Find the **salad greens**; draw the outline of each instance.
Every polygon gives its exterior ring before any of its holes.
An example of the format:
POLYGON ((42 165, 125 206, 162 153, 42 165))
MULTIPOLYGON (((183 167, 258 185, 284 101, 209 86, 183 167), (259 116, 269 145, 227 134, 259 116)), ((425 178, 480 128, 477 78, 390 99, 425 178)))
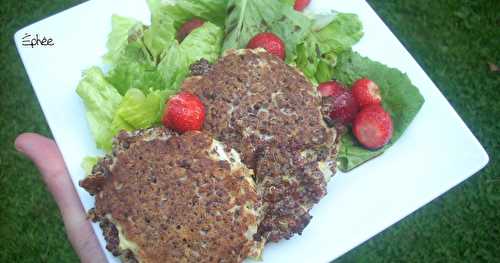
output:
POLYGON ((327 54, 331 52, 339 53, 348 50, 362 38, 363 34, 362 24, 357 15, 345 13, 332 13, 332 21, 324 27, 320 27, 319 31, 314 31, 312 34, 317 42, 318 47, 322 54, 327 54))
POLYGON ((226 37, 223 48, 224 50, 245 48, 252 37, 262 32, 272 32, 281 38, 286 46, 286 52, 287 62, 293 62, 296 52, 295 47, 304 40, 306 36, 310 33, 312 25, 312 21, 308 18, 300 13, 295 11, 292 7, 279 1, 259 0, 230 0, 227 8, 228 14, 225 25, 225 29, 226 37))
MULTIPOLYGON (((152 16, 152 22, 150 28, 145 32, 144 39, 147 46, 148 46, 152 56, 157 61, 161 60, 162 53, 175 39, 178 31, 182 24, 193 18, 198 18, 207 22, 211 26, 205 27, 206 33, 212 34, 216 31, 222 30, 224 23, 227 0, 148 0, 148 4, 150 8, 152 16)), ((203 32, 198 37, 201 41, 195 44, 204 43, 203 32)), ((205 45, 205 48, 215 48, 215 46, 209 47, 209 45, 205 45)), ((215 40, 208 44, 218 44, 215 40)), ((217 31, 215 34, 219 34, 217 31)), ((191 51, 197 51, 196 49, 191 51)))
POLYGON ((356 139, 351 134, 347 134, 342 137, 342 144, 338 155, 339 167, 342 171, 348 171, 381 154, 398 140, 414 118, 424 103, 424 99, 417 89, 411 82, 407 76, 396 69, 388 67, 378 62, 373 61, 354 52, 349 51, 340 55, 338 60, 337 65, 334 69, 334 77, 338 80, 346 84, 350 85, 355 81, 363 77, 367 77, 378 84, 381 92, 384 109, 389 112, 392 118, 394 127, 393 137, 389 143, 381 149, 374 151, 368 150, 357 143, 356 139))
POLYGON ((209 61, 210 63, 214 63, 219 57, 221 51, 221 47, 224 35, 223 30, 219 27, 207 21, 203 26, 194 30, 184 39, 180 45, 181 50, 180 51, 181 53, 186 55, 188 63, 191 64, 196 61, 203 58, 209 61))
POLYGON ((154 61, 157 61, 161 59, 160 57, 164 49, 170 45, 175 40, 176 34, 176 30, 174 26, 173 21, 166 12, 162 12, 158 11, 152 15, 152 21, 151 25, 148 30, 144 34, 144 39, 145 45, 149 46, 149 51, 154 61))
POLYGON ((189 66, 203 57, 213 63, 220 55, 224 33, 223 29, 214 23, 223 24, 223 17, 226 1, 210 0, 196 1, 192 0, 170 1, 159 1, 151 0, 149 3, 152 15, 152 23, 149 27, 136 20, 115 15, 112 18, 112 29, 107 42, 108 51, 103 58, 103 62, 109 66, 109 71, 105 73, 97 67, 93 67, 85 72, 77 90, 85 105, 87 118, 97 147, 106 151, 110 151, 113 137, 121 130, 131 130, 150 127, 160 122, 165 102, 169 97, 177 93, 182 82, 189 73, 189 66), (206 18, 208 22, 192 31, 180 44, 176 38, 177 26, 183 21, 195 16, 206 18), (203 8, 210 6, 210 13, 203 8))
MULTIPOLYGON (((303 14, 294 12, 307 18, 310 22, 310 27, 305 38, 293 47, 296 53, 291 57, 288 56, 288 46, 287 49, 287 62, 293 64, 298 68, 315 84, 327 81, 332 78, 333 67, 335 66, 337 55, 349 49, 362 38, 363 34, 362 24, 357 15, 346 13, 340 13, 333 11, 328 11, 312 12, 306 9, 303 14)), ((281 3, 291 8, 295 2, 294 0, 280 0, 281 3)), ((285 43, 289 43, 285 37, 285 43)), ((271 31, 279 35, 278 32, 271 31)))
POLYGON ((122 54, 111 67, 106 79, 124 96, 128 89, 135 88, 146 92, 151 89, 156 90, 166 87, 167 81, 157 69, 155 64, 150 57, 145 45, 140 41, 135 41, 125 46, 122 54))
POLYGON ((102 58, 106 64, 115 64, 122 54, 130 36, 136 34, 136 32, 140 32, 143 26, 140 22, 134 19, 117 15, 113 15, 111 20, 112 22, 112 30, 108 37, 107 45, 108 53, 102 58))
POLYGON ((330 80, 332 76, 333 68, 336 63, 337 55, 342 52, 348 50, 361 39, 363 35, 361 22, 356 14, 332 13, 328 14, 322 14, 314 17, 318 20, 324 21, 325 20, 330 21, 330 23, 322 27, 323 22, 315 22, 317 29, 312 31, 304 42, 297 46, 297 58, 295 62, 297 67, 314 83, 319 83, 330 80))
POLYGON ((160 119, 165 99, 165 93, 161 91, 155 91, 151 92, 146 96, 141 90, 132 88, 128 90, 123 98, 121 103, 116 110, 112 125, 112 132, 115 134, 122 130, 132 130, 151 127, 153 125, 160 119))
POLYGON ((168 89, 172 91, 176 91, 187 74, 189 70, 189 65, 202 58, 213 62, 219 57, 223 32, 220 28, 208 22, 201 27, 195 30, 180 44, 176 40, 172 39, 168 47, 163 50, 160 62, 157 64, 150 55, 148 46, 140 40, 127 44, 116 64, 110 71, 107 78, 110 83, 114 85, 123 96, 127 90, 132 88, 139 89, 146 93, 150 90, 157 90, 168 89))
POLYGON ((332 73, 336 60, 336 55, 350 48, 361 39, 363 35, 361 22, 356 14, 347 14, 331 12, 317 14, 313 13, 302 14, 292 9, 293 1, 283 0, 279 1, 251 0, 231 0, 228 4, 228 14, 225 31, 227 36, 224 42, 223 49, 237 48, 244 48, 252 37, 261 32, 272 32, 280 37, 286 44, 286 62, 296 66, 315 84, 331 79, 332 73))
POLYGON ((164 53, 164 58, 158 65, 158 70, 168 81, 167 85, 174 87, 179 87, 188 74, 190 65, 203 58, 212 63, 216 61, 220 55, 223 36, 223 30, 211 23, 207 22, 202 26, 194 30, 179 44, 175 41, 164 53), (171 61, 175 61, 176 63, 172 65, 171 61))
POLYGON ((83 77, 78 86, 76 92, 82 99, 86 108, 86 116, 92 133, 96 142, 97 147, 106 150, 111 150, 111 140, 114 135, 111 129, 111 124, 116 111, 122 99, 122 97, 114 87, 106 81, 104 75, 100 69, 96 67, 93 67, 84 72, 83 77))
POLYGON ((212 23, 220 27, 224 26, 226 15, 226 7, 228 0, 147 0, 150 9, 152 14, 152 24, 155 24, 156 19, 165 19, 172 22, 176 30, 180 28, 182 24, 195 17, 212 23))
POLYGON ((98 157, 93 157, 89 156, 84 158, 81 164, 81 166, 85 173, 87 175, 91 174, 91 172, 93 168, 102 158, 98 157))
MULTIPOLYGON (((382 93, 384 108, 391 114, 394 124, 394 135, 390 143, 380 150, 370 151, 360 146, 351 134, 344 135, 339 156, 340 170, 348 171, 382 153, 399 138, 418 112, 423 103, 423 98, 407 77, 399 71, 359 55, 350 49, 363 37, 362 24, 357 15, 331 11, 315 13, 308 10, 299 13, 293 9, 294 0, 147 0, 151 13, 151 25, 147 26, 134 19, 115 15, 111 16, 112 29, 107 42, 108 51, 102 59, 109 69, 105 72, 95 66, 86 70, 77 88, 78 95, 83 99, 90 128, 98 148, 110 152, 112 139, 120 130, 131 130, 150 127, 159 123, 167 99, 178 92, 181 84, 188 75, 190 65, 203 58, 212 63, 218 59, 223 50, 245 48, 250 39, 261 32, 271 32, 279 36, 286 45, 286 63, 299 68, 314 85, 334 78, 349 85, 358 78, 367 77, 379 84, 382 93), (192 31, 181 43, 177 39, 177 33, 181 25, 193 18, 203 19, 206 23, 192 31)), ((88 168, 97 159, 88 158, 84 162, 88 168)))

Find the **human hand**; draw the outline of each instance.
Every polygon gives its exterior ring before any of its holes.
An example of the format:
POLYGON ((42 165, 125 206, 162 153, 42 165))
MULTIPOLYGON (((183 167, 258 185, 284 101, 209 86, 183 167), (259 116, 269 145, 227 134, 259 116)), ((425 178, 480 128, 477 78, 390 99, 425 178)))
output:
POLYGON ((43 180, 57 203, 63 219, 68 237, 72 245, 82 262, 106 262, 106 259, 93 230, 73 185, 65 165, 61 154, 55 142, 45 137, 31 133, 27 133, 19 135, 15 142, 16 149, 33 161, 42 175, 43 180))

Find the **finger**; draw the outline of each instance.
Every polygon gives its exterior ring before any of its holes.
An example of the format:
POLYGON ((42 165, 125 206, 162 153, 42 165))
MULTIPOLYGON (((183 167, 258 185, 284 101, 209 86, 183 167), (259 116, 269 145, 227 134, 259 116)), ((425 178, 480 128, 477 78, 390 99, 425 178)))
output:
POLYGON ((41 173, 44 181, 55 200, 61 212, 67 233, 71 242, 82 262, 106 262, 104 255, 100 247, 96 237, 87 218, 83 207, 78 197, 65 166, 62 156, 57 146, 54 141, 39 135, 30 133, 26 133, 19 136, 16 140, 15 144, 17 149, 33 161, 41 173))

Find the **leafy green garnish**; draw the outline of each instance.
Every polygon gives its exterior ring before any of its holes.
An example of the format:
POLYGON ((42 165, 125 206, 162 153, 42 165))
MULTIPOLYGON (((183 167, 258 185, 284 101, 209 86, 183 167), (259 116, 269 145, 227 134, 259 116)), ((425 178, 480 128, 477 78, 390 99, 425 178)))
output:
POLYGON ((297 12, 290 6, 275 0, 274 1, 262 0, 230 0, 227 7, 228 13, 225 25, 226 36, 222 50, 245 48, 250 40, 256 35, 263 32, 272 32, 281 38, 286 45, 286 51, 287 63, 295 60, 296 46, 302 42, 311 29, 312 21, 303 15, 297 12))
POLYGON ((164 52, 163 59, 158 66, 158 70, 164 77, 171 90, 178 90, 182 82, 189 73, 189 66, 195 62, 203 58, 211 62, 215 62, 220 55, 223 36, 223 30, 217 26, 207 21, 203 26, 194 30, 179 44, 176 41, 164 52))
POLYGON ((107 82, 101 70, 97 67, 93 67, 84 72, 83 77, 78 86, 76 91, 83 101, 85 105, 87 118, 91 131, 96 142, 97 147, 106 150, 111 150, 111 140, 114 135, 111 129, 111 124, 116 110, 121 102, 122 97, 114 87, 107 82))
MULTIPOLYGON (((98 148, 110 151, 112 138, 121 130, 132 130, 149 127, 159 122, 166 99, 178 92, 181 84, 189 73, 189 66, 193 63, 202 58, 206 59, 211 62, 217 60, 221 52, 223 36, 223 29, 210 22, 192 31, 180 44, 175 37, 176 30, 172 18, 179 14, 167 12, 171 10, 183 10, 186 6, 199 4, 198 8, 211 1, 204 1, 196 2, 184 0, 171 4, 158 2, 158 9, 154 13, 151 27, 147 28, 135 20, 113 15, 113 29, 109 36, 108 45, 109 50, 104 59, 110 69, 106 76, 98 67, 92 68, 86 72, 77 90, 86 107, 88 121, 98 148)), ((199 11, 203 13, 195 8, 189 12, 190 16, 199 11)), ((220 5, 223 1, 215 1, 220 5)))
POLYGON ((82 169, 83 169, 86 176, 91 174, 93 167, 103 158, 91 156, 88 156, 84 158, 81 164, 82 169))
POLYGON ((320 50, 324 54, 334 52, 338 54, 349 49, 361 39, 363 35, 363 28, 361 22, 356 14, 342 13, 337 13, 331 22, 317 32, 313 32, 320 50))
POLYGON ((332 77, 333 68, 336 63, 337 59, 337 57, 335 53, 325 54, 325 58, 321 58, 318 63, 314 77, 315 77, 317 82, 320 83, 328 81, 330 81, 332 77))
POLYGON ((140 90, 136 89, 129 89, 125 95, 115 114, 115 117, 112 124, 112 129, 115 134, 122 130, 133 130, 143 128, 147 128, 160 121, 161 115, 165 102, 165 96, 164 92, 158 91, 154 91, 146 95, 140 90))
POLYGON ((334 78, 348 85, 361 78, 366 77, 372 80, 378 84, 381 91, 383 106, 390 114, 392 118, 394 127, 393 137, 389 143, 381 149, 373 151, 365 148, 360 145, 351 134, 346 134, 342 139, 342 144, 338 155, 339 167, 344 173, 381 154, 398 140, 413 120, 424 103, 424 99, 417 88, 413 85, 407 75, 402 73, 397 69, 388 67, 378 62, 373 61, 354 52, 349 51, 344 53, 339 56, 337 64, 333 72, 334 78))
POLYGON ((204 58, 213 63, 220 55, 223 35, 223 30, 210 22, 206 22, 203 26, 194 30, 180 44, 173 39, 167 48, 162 51, 162 58, 158 65, 153 59, 148 49, 141 39, 131 43, 125 47, 121 57, 117 61, 116 65, 110 70, 107 80, 116 87, 119 92, 123 95, 130 89, 138 89, 146 93, 152 90, 168 90, 174 93, 179 89, 180 85, 189 72, 189 66, 198 60, 204 58))
POLYGON ((122 55, 112 67, 106 78, 123 96, 129 89, 139 89, 147 93, 150 90, 160 90, 169 88, 164 77, 156 68, 156 64, 152 60, 144 44, 140 40, 127 45, 122 55))
POLYGON ((108 36, 107 45, 108 51, 103 59, 106 64, 116 64, 118 58, 122 56, 123 52, 129 41, 129 37, 130 39, 139 34, 142 34, 143 26, 140 22, 134 19, 116 15, 112 15, 112 30, 108 36))
POLYGON ((307 37, 304 42, 297 46, 297 58, 295 62, 296 66, 315 84, 330 80, 332 77, 333 68, 337 60, 337 55, 351 48, 356 43, 360 40, 363 35, 362 29, 362 25, 357 15, 331 12, 326 14, 310 15, 315 18, 313 27, 317 30, 313 30, 307 37))
POLYGON ((290 6, 293 6, 296 0, 278 0, 281 2, 286 4, 290 6))
POLYGON ((176 38, 176 34, 183 23, 193 18, 197 18, 201 19, 213 27, 221 28, 224 26, 225 10, 227 0, 187 0, 171 1, 147 0, 152 14, 152 23, 150 29, 145 32, 144 40, 151 52, 151 54, 156 61, 160 61, 162 53, 170 47, 176 38))
POLYGON ((177 42, 175 42, 164 52, 163 59, 158 65, 158 71, 163 75, 165 79, 168 79, 168 85, 172 87, 176 90, 181 84, 189 72, 189 67, 187 55, 182 53, 180 46, 177 42))
POLYGON ((207 60, 211 63, 214 63, 220 56, 224 33, 222 29, 214 24, 207 22, 200 27, 194 30, 181 42, 180 47, 181 48, 180 52, 186 55, 189 65, 203 58, 207 60))
POLYGON ((193 18, 198 18, 212 23, 220 27, 224 27, 226 5, 229 0, 148 0, 148 4, 152 14, 153 21, 159 17, 168 17, 171 22, 172 20, 175 30, 179 29, 183 23, 193 18))
POLYGON ((174 22, 170 16, 170 14, 166 12, 157 12, 152 15, 152 21, 151 25, 148 30, 144 34, 144 42, 149 50, 151 56, 154 61, 158 61, 161 59, 160 56, 164 50, 170 46, 175 40, 176 34, 176 30, 174 26, 174 22))

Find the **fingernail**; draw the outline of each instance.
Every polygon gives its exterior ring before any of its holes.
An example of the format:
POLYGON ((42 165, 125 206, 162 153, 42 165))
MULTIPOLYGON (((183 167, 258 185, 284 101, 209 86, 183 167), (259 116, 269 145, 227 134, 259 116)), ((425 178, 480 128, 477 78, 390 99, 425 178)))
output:
POLYGON ((14 145, 17 151, 23 154, 25 154, 25 151, 22 144, 19 140, 19 137, 17 137, 14 143, 14 145))

